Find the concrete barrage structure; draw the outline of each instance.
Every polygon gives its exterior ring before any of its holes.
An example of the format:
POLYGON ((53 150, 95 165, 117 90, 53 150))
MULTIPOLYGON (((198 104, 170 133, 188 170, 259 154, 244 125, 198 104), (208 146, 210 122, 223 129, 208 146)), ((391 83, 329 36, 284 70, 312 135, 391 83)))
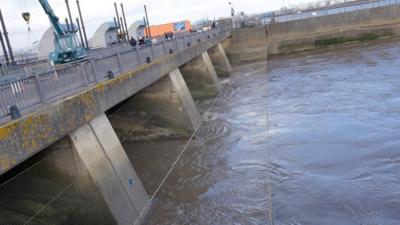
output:
MULTIPOLYGON (((119 52, 96 62, 72 69, 88 75, 74 78, 76 80, 83 79, 85 86, 65 98, 61 98, 35 110, 19 119, 8 122, 0 127, 0 170, 3 174, 60 140, 68 140, 71 151, 78 155, 118 224, 138 224, 144 221, 152 203, 121 144, 121 140, 144 141, 190 136, 201 123, 201 116, 196 105, 196 100, 203 98, 215 98, 221 89, 218 77, 229 76, 232 69, 231 63, 239 63, 257 60, 266 60, 269 55, 304 50, 318 47, 317 42, 342 37, 356 40, 360 35, 371 34, 398 34, 399 7, 392 6, 364 10, 357 13, 342 14, 263 26, 233 30, 227 29, 216 29, 163 43, 141 51, 119 52), (154 57, 155 48, 162 49, 164 54, 154 57), (135 67, 131 66, 136 57, 140 63, 135 67), (312 46, 308 48, 296 47, 305 45, 312 46), (289 49, 281 46, 294 45, 289 49), (139 53, 145 57, 140 59, 139 53)), ((63 74, 57 72, 56 76, 46 76, 43 81, 63 79, 63 74)), ((15 94, 20 94, 20 89, 14 87, 15 94)))
MULTIPOLYGON (((152 204, 128 157, 121 144, 121 139, 150 140, 190 136, 201 123, 201 116, 198 111, 194 98, 215 97, 221 89, 214 64, 224 77, 230 74, 231 66, 220 43, 230 36, 230 28, 221 28, 206 32, 192 35, 164 43, 157 47, 162 47, 167 54, 156 58, 152 48, 146 58, 147 64, 129 65, 132 61, 117 53, 115 62, 108 57, 100 60, 99 64, 87 63, 88 68, 92 67, 93 74, 87 74, 84 82, 87 86, 70 95, 25 114, 22 118, 5 123, 0 128, 0 173, 3 174, 52 145, 57 145, 59 140, 67 140, 69 147, 82 161, 102 196, 118 225, 139 224, 143 222, 152 204), (100 83, 91 83, 94 75, 100 83), (100 78, 105 76, 109 79, 100 78)), ((62 73, 57 76, 46 80, 64 79, 62 73)), ((127 55, 134 58, 138 56, 133 50, 127 55)), ((83 67, 68 68, 70 72, 83 67)))

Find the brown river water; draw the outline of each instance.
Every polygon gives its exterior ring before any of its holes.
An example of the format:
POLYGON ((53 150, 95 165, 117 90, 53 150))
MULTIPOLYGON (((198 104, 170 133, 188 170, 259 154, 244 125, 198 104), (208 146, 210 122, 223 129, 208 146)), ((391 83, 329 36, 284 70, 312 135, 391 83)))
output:
MULTIPOLYGON (((386 41, 372 44, 309 52, 271 58, 268 63, 268 73, 265 62, 256 62, 236 67, 234 74, 229 79, 223 80, 224 88, 217 100, 199 101, 199 107, 204 114, 204 122, 167 180, 155 197, 153 210, 147 224, 152 225, 339 225, 400 225, 400 42, 386 41)), ((10 175, 1 178, 0 193, 0 224, 9 225, 32 224, 83 225, 111 225, 115 223, 100 194, 81 163, 74 154, 61 144, 59 148, 45 153, 26 165, 19 171, 14 171, 14 179, 10 175)), ((155 142, 127 143, 123 144, 148 193, 153 193, 188 140, 172 140, 155 142)))
MULTIPOLYGON (((398 41, 332 50, 322 50, 273 58, 268 61, 268 76, 265 70, 265 62, 254 63, 238 67, 213 108, 204 114, 206 119, 196 138, 158 195, 159 202, 148 224, 208 224, 345 225, 368 224, 400 225, 400 48, 398 41)), ((152 182, 144 181, 146 187, 151 186, 152 182)), ((150 170, 159 171, 161 167, 156 166, 150 170)), ((157 176, 146 180, 158 180, 157 176)))

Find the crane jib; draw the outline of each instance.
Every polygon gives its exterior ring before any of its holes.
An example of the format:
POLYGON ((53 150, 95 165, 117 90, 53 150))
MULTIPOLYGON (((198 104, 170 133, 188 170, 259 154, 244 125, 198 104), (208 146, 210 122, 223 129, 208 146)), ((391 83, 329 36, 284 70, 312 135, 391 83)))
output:
POLYGON ((53 63, 58 64, 74 61, 81 59, 86 57, 86 51, 77 40, 77 36, 76 32, 73 32, 73 28, 71 32, 63 28, 59 21, 59 18, 55 14, 53 10, 47 0, 38 0, 48 17, 55 36, 54 39, 55 50, 49 54, 49 58, 53 63))

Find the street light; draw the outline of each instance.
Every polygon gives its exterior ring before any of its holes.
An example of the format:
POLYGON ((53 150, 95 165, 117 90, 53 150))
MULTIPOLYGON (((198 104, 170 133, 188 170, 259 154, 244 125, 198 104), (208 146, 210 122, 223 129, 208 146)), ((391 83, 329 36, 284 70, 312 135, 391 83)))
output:
POLYGON ((228 2, 230 7, 231 11, 232 25, 234 29, 235 27, 234 17, 235 15, 235 11, 233 7, 232 2, 228 2))
POLYGON ((231 17, 234 17, 235 13, 234 9, 232 5, 232 2, 229 2, 229 3, 231 10, 231 17))

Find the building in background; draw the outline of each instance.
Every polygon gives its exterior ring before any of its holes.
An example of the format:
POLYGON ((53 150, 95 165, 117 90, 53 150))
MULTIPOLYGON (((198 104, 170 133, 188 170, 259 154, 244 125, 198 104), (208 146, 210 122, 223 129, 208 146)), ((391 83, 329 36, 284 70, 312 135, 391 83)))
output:
POLYGON ((97 30, 95 32, 91 40, 90 39, 90 44, 91 48, 102 48, 109 47, 117 43, 118 43, 118 28, 113 21, 111 22, 105 22, 99 26, 97 30))
POLYGON ((192 29, 196 31, 206 30, 211 26, 212 22, 211 20, 207 19, 201 19, 203 20, 198 20, 192 23, 192 29))
MULTIPOLYGON (((165 33, 170 32, 176 33, 179 32, 187 32, 193 29, 190 21, 186 20, 184 21, 176 22, 163 24, 150 26, 151 33, 152 37, 163 36, 165 33)), ((145 35, 148 36, 149 36, 146 31, 145 30, 145 35)))
POLYGON ((143 20, 137 20, 128 27, 128 32, 130 36, 130 37, 134 37, 136 39, 140 38, 145 36, 145 25, 143 20))

